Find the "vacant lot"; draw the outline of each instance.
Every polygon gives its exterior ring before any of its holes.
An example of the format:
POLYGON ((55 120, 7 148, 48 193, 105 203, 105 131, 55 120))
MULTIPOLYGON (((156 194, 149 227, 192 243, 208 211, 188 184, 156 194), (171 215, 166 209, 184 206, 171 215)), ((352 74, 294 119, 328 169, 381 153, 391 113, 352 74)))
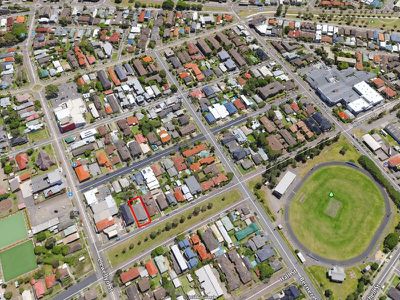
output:
POLYGON ((36 261, 36 257, 34 253, 34 247, 32 241, 29 240, 5 251, 0 253, 0 260, 5 281, 8 281, 33 270, 37 267, 36 261))
POLYGON ((336 165, 323 167, 319 169, 308 178, 297 192, 290 205, 289 212, 289 222, 294 233, 299 241, 312 252, 326 258, 338 260, 345 260, 355 257, 363 252, 369 245, 384 216, 385 204, 383 196, 377 185, 367 176, 354 168, 336 165))
POLYGON ((186 218, 184 223, 178 223, 177 227, 170 229, 169 231, 165 230, 166 224, 172 222, 171 220, 161 222, 155 226, 135 235, 130 239, 107 251, 107 256, 112 266, 114 266, 133 258, 143 252, 163 243, 165 241, 172 237, 175 237, 196 224, 220 212, 222 213, 225 208, 240 200, 242 195, 236 188, 230 191, 214 197, 204 202, 189 209, 175 217, 174 219, 180 220, 183 215, 186 218), (192 213, 196 208, 206 207, 212 202, 212 208, 198 214, 197 216, 192 213), (150 236, 150 232, 156 232, 160 230, 160 234, 153 240, 150 236))
POLYGON ((27 227, 25 221, 25 217, 22 211, 2 219, 0 219, 0 233, 1 231, 0 240, 0 249, 13 244, 16 242, 23 240, 27 238, 27 227))

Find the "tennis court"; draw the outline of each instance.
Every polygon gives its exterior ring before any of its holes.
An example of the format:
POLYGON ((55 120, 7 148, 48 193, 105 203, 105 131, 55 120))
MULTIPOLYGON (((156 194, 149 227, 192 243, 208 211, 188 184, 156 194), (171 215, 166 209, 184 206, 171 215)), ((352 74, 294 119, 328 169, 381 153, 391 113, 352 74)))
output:
POLYGON ((5 247, 10 246, 19 241, 21 241, 27 238, 27 228, 24 213, 22 212, 18 212, 0 220, 0 233, 1 231, 0 240, 0 249, 5 247))

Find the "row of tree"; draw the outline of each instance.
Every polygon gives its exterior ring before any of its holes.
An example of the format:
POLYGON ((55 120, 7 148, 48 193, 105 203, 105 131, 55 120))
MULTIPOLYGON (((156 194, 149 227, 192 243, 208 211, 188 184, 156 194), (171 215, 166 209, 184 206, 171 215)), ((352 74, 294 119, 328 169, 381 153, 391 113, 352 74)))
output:
POLYGON ((369 172, 373 178, 383 186, 392 200, 399 209, 400 207, 400 192, 396 190, 393 186, 389 181, 382 173, 380 170, 371 159, 364 155, 362 155, 358 160, 361 166, 369 172))
POLYGON ((202 4, 198 4, 184 1, 178 0, 175 6, 175 4, 174 1, 170 0, 165 0, 162 4, 162 9, 167 10, 174 10, 174 9, 179 11, 186 10, 192 10, 201 11, 202 9, 202 4))

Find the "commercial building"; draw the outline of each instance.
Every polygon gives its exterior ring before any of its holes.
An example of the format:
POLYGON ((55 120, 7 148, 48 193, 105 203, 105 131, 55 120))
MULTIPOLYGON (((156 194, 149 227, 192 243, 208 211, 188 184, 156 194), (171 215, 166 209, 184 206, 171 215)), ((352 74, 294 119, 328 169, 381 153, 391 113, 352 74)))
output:
POLYGON ((72 130, 76 128, 85 126, 86 124, 85 114, 87 111, 85 104, 82 98, 78 98, 66 101, 59 106, 54 109, 54 113, 59 127, 61 132, 66 132, 72 130))
POLYGON ((380 142, 379 144, 370 134, 366 134, 362 136, 362 138, 363 142, 374 152, 381 148, 380 142))
POLYGON ((283 176, 283 177, 273 191, 273 194, 278 198, 280 198, 286 191, 294 180, 295 180, 296 176, 295 174, 289 171, 283 176))

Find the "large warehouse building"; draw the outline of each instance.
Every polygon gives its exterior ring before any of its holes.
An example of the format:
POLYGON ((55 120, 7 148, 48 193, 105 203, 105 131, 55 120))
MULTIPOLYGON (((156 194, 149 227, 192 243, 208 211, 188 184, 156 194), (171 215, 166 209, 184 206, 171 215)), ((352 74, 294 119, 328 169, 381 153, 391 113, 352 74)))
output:
POLYGON ((283 177, 273 191, 273 193, 277 198, 281 198, 286 191, 296 178, 296 174, 292 173, 293 172, 288 171, 283 177))

